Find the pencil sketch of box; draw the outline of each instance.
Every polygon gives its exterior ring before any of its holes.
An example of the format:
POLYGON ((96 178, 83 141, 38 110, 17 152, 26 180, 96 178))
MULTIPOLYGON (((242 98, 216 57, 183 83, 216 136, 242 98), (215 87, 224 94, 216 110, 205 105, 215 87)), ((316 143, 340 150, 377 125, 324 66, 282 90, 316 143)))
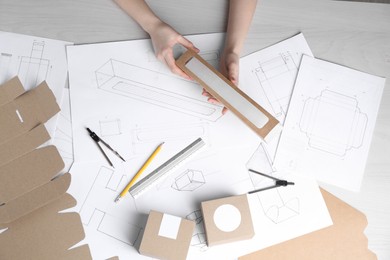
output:
POLYGON ((189 169, 177 177, 171 187, 176 190, 179 191, 194 191, 199 188, 206 183, 202 172, 195 170, 189 169))
POLYGON ((358 105, 357 99, 338 93, 328 90, 324 90, 320 95, 314 98, 310 98, 305 101, 304 107, 299 125, 301 131, 304 132, 309 140, 308 145, 312 148, 318 149, 338 156, 345 156, 348 150, 359 148, 362 144, 367 124, 367 115, 360 112, 358 105))
POLYGON ((97 84, 99 89, 120 95, 124 97, 132 98, 156 105, 168 109, 187 114, 211 121, 215 121, 222 116, 222 105, 209 103, 205 97, 201 95, 202 88, 194 82, 183 79, 173 75, 164 74, 117 60, 110 59, 97 70, 95 72, 97 84))

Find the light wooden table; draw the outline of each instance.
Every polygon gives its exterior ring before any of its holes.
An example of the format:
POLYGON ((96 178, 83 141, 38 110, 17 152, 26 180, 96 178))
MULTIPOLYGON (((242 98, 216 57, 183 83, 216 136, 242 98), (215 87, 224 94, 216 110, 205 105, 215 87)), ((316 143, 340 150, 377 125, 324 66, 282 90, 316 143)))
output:
MULTIPOLYGON (((299 32, 303 32, 315 56, 330 61, 390 79, 390 4, 363 3, 323 0, 261 0, 258 5, 252 26, 248 36, 243 54, 248 54, 287 38, 299 32)), ((69 41, 76 43, 88 43, 146 38, 147 36, 139 27, 110 0, 81 0, 77 1, 65 0, 0 0, 0 30, 69 41)), ((388 80, 384 91, 361 191, 357 194, 326 185, 320 185, 343 200, 365 213, 369 222, 366 232, 369 242, 369 248, 382 260, 390 259, 390 84, 388 80)), ((184 35, 190 34, 221 32, 226 28, 227 0, 179 0, 149 0, 148 2, 154 11, 164 20, 184 35)))

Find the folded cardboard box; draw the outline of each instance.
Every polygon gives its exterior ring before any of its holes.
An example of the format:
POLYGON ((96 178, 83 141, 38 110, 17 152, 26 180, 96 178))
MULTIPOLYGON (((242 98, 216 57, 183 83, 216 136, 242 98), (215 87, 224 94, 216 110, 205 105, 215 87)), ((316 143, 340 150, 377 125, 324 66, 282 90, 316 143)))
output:
POLYGON ((171 260, 185 260, 187 256, 191 240, 195 226, 195 222, 185 219, 167 214, 166 214, 151 210, 149 215, 139 250, 140 254, 160 259, 171 260))
POLYGON ((208 246, 212 246, 241 240, 250 239, 255 235, 247 196, 245 193, 244 195, 240 195, 207 201, 201 203, 201 207, 203 216, 208 246))

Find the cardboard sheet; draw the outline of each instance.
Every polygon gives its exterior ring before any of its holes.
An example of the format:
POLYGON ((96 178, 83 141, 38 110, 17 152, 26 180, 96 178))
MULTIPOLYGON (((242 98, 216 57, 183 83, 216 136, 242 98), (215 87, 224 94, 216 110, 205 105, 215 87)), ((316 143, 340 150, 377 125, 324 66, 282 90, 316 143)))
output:
POLYGON ((42 148, 36 149, 29 153, 14 160, 8 164, 0 168, 0 204, 7 202, 28 192, 45 183, 49 182, 57 172, 61 171, 64 166, 64 164, 55 146, 47 146, 42 148))
POLYGON ((60 213, 58 212, 73 206, 77 203, 70 194, 63 194, 60 198, 14 221, 7 225, 8 229, 0 235, 0 243, 2 246, 2 250, 0 250, 0 259, 91 259, 88 247, 87 245, 70 250, 67 250, 79 241, 83 239, 84 234, 78 213, 60 213))
POLYGON ((69 173, 58 175, 64 165, 57 148, 52 145, 36 149, 51 138, 43 124, 60 111, 52 92, 44 82, 30 91, 24 92, 19 79, 15 78, 0 87, 0 126, 0 248, 0 259, 91 259, 88 244, 72 248, 84 238, 84 233, 79 213, 58 213, 75 205, 75 199, 70 195, 65 193, 70 185, 71 177, 69 173))
MULTIPOLYGON (((46 83, 47 82, 42 82, 41 84, 32 90, 26 92, 12 100, 4 101, 4 104, 0 108, 0 121, 2 125, 0 129, 0 144, 10 139, 27 132, 38 125, 46 122, 61 110, 60 109, 52 92, 46 83)), ((12 78, 11 82, 18 90, 22 88, 20 81, 12 78)), ((8 88, 9 84, 5 84, 5 88, 8 88)), ((9 95, 9 97, 13 97, 15 95, 9 95)), ((0 86, 1 89, 4 86, 0 86)))
POLYGON ((320 260, 326 260, 330 259, 337 260, 351 259, 360 260, 369 260, 377 259, 376 255, 367 248, 368 244, 368 240, 364 234, 364 230, 368 224, 365 215, 346 203, 336 197, 325 190, 321 190, 333 220, 333 226, 328 227, 318 231, 302 236, 248 255, 238 258, 241 260, 271 259, 276 260, 292 259, 309 260, 313 259, 320 260))

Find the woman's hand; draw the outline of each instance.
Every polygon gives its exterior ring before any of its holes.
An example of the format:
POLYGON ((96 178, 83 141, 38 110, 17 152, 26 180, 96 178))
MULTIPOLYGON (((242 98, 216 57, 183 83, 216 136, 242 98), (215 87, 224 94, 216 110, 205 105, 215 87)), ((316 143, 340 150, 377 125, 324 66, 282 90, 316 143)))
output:
POLYGON ((188 40, 178 33, 171 27, 167 24, 161 21, 150 29, 149 32, 153 45, 155 52, 156 57, 162 62, 167 65, 172 72, 187 79, 191 78, 186 74, 176 65, 174 56, 173 55, 173 49, 174 45, 179 44, 183 46, 196 52, 200 51, 188 40))

